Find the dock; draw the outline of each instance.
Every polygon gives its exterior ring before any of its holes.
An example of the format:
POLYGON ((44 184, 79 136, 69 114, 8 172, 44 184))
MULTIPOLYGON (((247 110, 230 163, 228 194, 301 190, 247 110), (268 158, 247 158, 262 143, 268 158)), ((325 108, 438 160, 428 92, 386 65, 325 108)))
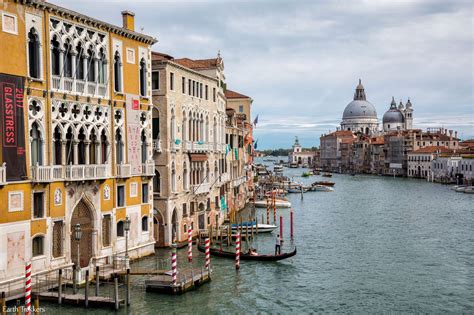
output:
POLYGON ((211 275, 212 271, 205 269, 191 269, 183 272, 178 270, 177 277, 177 281, 176 285, 172 285, 172 279, 171 275, 164 274, 155 276, 145 281, 146 291, 149 292, 154 292, 168 294, 182 294, 188 291, 193 290, 202 285, 206 283, 211 281, 211 275))
MULTIPOLYGON (((113 298, 101 296, 88 296, 88 306, 93 307, 106 307, 115 308, 116 302, 113 298)), ((62 304, 75 305, 85 305, 85 294, 63 294, 61 295, 62 299, 62 304)), ((54 302, 57 303, 58 299, 58 292, 50 291, 42 292, 37 294, 40 299, 44 301, 54 302)), ((124 299, 118 299, 119 304, 124 304, 124 299)))

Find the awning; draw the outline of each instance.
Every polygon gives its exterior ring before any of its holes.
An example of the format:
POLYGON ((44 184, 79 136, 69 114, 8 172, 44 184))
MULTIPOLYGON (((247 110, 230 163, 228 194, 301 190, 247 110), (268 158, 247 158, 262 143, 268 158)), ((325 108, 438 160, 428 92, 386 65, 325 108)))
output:
POLYGON ((208 159, 207 155, 202 153, 193 153, 195 154, 190 154, 190 157, 192 162, 196 162, 207 161, 208 159))

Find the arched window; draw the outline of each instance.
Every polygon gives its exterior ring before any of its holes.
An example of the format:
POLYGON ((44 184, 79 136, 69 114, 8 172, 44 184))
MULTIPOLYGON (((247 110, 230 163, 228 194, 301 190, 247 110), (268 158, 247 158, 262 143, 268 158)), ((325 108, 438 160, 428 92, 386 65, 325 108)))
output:
POLYGON ((95 82, 96 81, 96 77, 95 64, 96 60, 94 52, 90 49, 87 52, 87 53, 89 57, 88 66, 87 77, 87 81, 91 82, 95 82))
POLYGON ((148 218, 149 217, 146 216, 142 217, 142 231, 148 231, 148 218))
POLYGON ((40 78, 40 42, 39 37, 35 29, 31 28, 28 34, 28 50, 29 72, 29 76, 33 78, 40 78))
POLYGON ((98 64, 98 81, 101 85, 102 84, 106 83, 107 79, 106 81, 107 74, 106 67, 107 62, 105 53, 103 48, 101 48, 99 53, 98 64))
POLYGON ((176 192, 176 171, 175 164, 176 163, 172 162, 171 171, 171 190, 172 192, 176 192))
POLYGON ((62 145, 61 132, 59 127, 57 126, 54 131, 53 137, 54 139, 54 164, 57 165, 61 165, 62 163, 62 145))
POLYGON ((60 65, 60 50, 59 48, 60 46, 56 36, 54 36, 51 41, 51 57, 52 75, 60 76, 60 70, 61 72, 60 65))
POLYGON ((183 142, 187 140, 187 119, 185 111, 183 111, 182 128, 182 138, 183 142))
POLYGON ((160 126, 159 111, 155 109, 153 109, 152 126, 152 132, 153 140, 158 140, 160 137, 160 126))
POLYGON ((142 155, 141 160, 142 158, 142 163, 145 164, 147 160, 147 141, 145 131, 144 129, 141 133, 141 147, 142 155))
POLYGON ((73 162, 73 156, 74 156, 72 140, 73 140, 73 135, 72 128, 70 127, 67 132, 66 135, 66 160, 68 165, 72 164, 73 162))
POLYGON ((37 236, 33 238, 32 243, 32 257, 44 255, 44 236, 37 236))
POLYGON ((95 130, 93 129, 92 129, 90 137, 89 157, 89 164, 98 164, 97 157, 97 147, 98 141, 95 130))
POLYGON ((171 110, 171 117, 170 126, 171 138, 173 142, 174 142, 176 138, 175 131, 175 120, 174 110, 171 110))
POLYGON ((121 67, 122 67, 121 58, 119 52, 117 51, 114 56, 114 88, 116 92, 120 92, 122 91, 122 87, 121 84, 122 80, 121 67))
POLYGON ((38 164, 39 165, 43 165, 42 156, 42 139, 38 126, 35 121, 35 123, 33 123, 30 131, 31 145, 31 163, 33 166, 38 164))
POLYGON ((117 229, 116 231, 117 237, 123 237, 125 235, 124 230, 124 222, 122 221, 118 221, 117 224, 117 229))
POLYGON ((146 82, 146 63, 144 58, 142 58, 140 62, 140 85, 140 93, 142 96, 146 96, 147 95, 146 82))
POLYGON ((161 179, 160 174, 156 169, 155 171, 155 176, 153 178, 153 189, 154 193, 159 194, 161 193, 161 179))
POLYGON ((78 141, 79 139, 78 148, 78 164, 82 165, 85 164, 86 164, 85 155, 85 141, 86 137, 84 131, 85 130, 81 128, 80 132, 79 130, 78 141))
POLYGON ((116 164, 120 164, 123 163, 124 159, 123 154, 123 149, 124 145, 123 140, 122 133, 120 129, 117 129, 116 134, 115 140, 116 144, 116 164))
POLYGON ((188 176, 189 178, 187 166, 186 160, 183 165, 183 190, 188 190, 189 180, 188 176))
POLYGON ((72 77, 72 46, 68 40, 65 44, 64 47, 65 52, 64 55, 63 68, 64 66, 63 75, 66 77, 72 77))
POLYGON ((84 66, 86 58, 84 50, 84 48, 80 42, 76 47, 77 54, 76 65, 75 76, 76 74, 76 79, 80 80, 84 80, 84 66))
POLYGON ((101 163, 103 164, 107 163, 108 159, 108 142, 107 137, 104 130, 103 129, 100 139, 100 143, 101 149, 100 147, 101 155, 101 163))

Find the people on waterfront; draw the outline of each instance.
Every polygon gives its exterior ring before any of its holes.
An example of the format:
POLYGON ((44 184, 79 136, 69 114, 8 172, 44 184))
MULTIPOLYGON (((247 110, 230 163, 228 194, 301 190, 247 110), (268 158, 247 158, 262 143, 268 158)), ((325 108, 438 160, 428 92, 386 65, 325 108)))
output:
POLYGON ((275 242, 275 255, 280 254, 281 254, 281 239, 279 234, 277 234, 275 242))

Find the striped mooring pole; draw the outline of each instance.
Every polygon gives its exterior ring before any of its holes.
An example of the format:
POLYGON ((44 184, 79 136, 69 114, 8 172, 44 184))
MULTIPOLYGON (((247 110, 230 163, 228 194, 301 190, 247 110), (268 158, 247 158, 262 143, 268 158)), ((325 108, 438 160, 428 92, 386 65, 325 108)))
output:
POLYGON ((191 262, 192 262, 192 229, 190 226, 188 229, 188 261, 191 262))
POLYGON ((172 246, 171 260, 172 274, 172 284, 174 287, 177 283, 177 259, 176 248, 176 244, 173 243, 172 246))
POLYGON ((238 231, 236 235, 236 251, 235 266, 238 271, 240 268, 240 232, 238 231))
POLYGON ((209 272, 210 266, 210 240, 211 239, 207 238, 205 240, 205 267, 209 272))
POLYGON ((266 208, 267 212, 266 210, 267 220, 267 224, 270 224, 270 211, 269 207, 270 209, 269 202, 269 197, 267 197, 266 200, 266 208))
POLYGON ((26 315, 30 315, 31 313, 31 267, 31 262, 27 262, 26 264, 25 271, 25 313, 26 315))

